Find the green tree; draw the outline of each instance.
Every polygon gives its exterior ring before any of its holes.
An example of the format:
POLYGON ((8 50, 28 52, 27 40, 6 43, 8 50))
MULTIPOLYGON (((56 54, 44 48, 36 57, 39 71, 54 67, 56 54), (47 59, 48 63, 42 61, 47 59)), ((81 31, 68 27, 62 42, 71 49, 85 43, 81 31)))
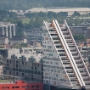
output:
POLYGON ((40 27, 42 25, 43 21, 44 20, 40 17, 36 18, 35 17, 34 27, 40 27))
POLYGON ((23 36, 23 30, 24 26, 22 22, 23 21, 17 21, 16 31, 16 35, 19 36, 23 36))
POLYGON ((80 13, 76 11, 71 15, 74 16, 80 16, 80 13))
POLYGON ((49 11, 47 14, 47 15, 49 18, 54 17, 56 17, 56 13, 54 12, 49 11))
POLYGON ((56 14, 58 15, 56 16, 60 16, 67 17, 68 16, 68 12, 60 12, 56 14))
POLYGON ((24 34, 23 33, 23 29, 19 27, 17 27, 16 32, 16 36, 23 36, 24 34))
POLYGON ((23 21, 17 21, 17 27, 23 28, 24 26, 22 22, 23 21))
POLYGON ((86 40, 85 36, 80 34, 76 34, 75 36, 74 34, 74 39, 80 41, 85 41, 86 40))

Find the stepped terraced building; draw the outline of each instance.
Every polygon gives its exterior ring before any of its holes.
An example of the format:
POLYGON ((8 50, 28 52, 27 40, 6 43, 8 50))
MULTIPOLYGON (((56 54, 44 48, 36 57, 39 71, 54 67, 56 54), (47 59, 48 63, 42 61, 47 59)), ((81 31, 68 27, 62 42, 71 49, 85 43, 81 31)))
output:
POLYGON ((50 23, 44 21, 44 26, 42 27, 43 31, 43 52, 44 56, 43 61, 43 80, 44 84, 46 84, 54 86, 68 88, 77 89, 86 88, 84 89, 90 90, 90 75, 86 65, 85 64, 85 63, 78 48, 76 43, 73 37, 70 29, 66 21, 65 21, 63 25, 60 25, 57 20, 54 20, 50 23))

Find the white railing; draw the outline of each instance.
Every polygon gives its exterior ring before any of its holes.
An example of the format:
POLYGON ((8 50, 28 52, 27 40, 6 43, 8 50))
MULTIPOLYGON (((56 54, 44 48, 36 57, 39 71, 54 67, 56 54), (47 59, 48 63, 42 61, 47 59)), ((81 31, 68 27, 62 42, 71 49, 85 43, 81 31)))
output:
POLYGON ((55 22, 54 21, 56 29, 61 40, 67 54, 70 60, 72 66, 77 77, 81 86, 85 86, 85 84, 79 71, 77 66, 71 53, 66 41, 65 40, 65 39, 61 30, 57 21, 56 19, 55 22))
POLYGON ((85 63, 82 58, 82 56, 80 52, 76 43, 73 37, 69 27, 66 21, 65 22, 65 23, 71 36, 73 40, 77 50, 81 58, 81 59, 85 66, 87 72, 90 78, 90 74, 85 63))

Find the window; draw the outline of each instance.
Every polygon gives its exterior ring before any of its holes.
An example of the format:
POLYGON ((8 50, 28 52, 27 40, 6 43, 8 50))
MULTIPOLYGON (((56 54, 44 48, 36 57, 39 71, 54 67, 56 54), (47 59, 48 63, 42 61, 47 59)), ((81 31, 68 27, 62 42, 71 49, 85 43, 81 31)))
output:
POLYGON ((10 76, 11 75, 11 71, 9 71, 10 76))
POLYGON ((50 63, 48 62, 50 61, 46 61, 46 64, 50 63))
POLYGON ((24 76, 24 73, 22 73, 22 76, 24 76))
POLYGON ((34 86, 31 87, 34 88, 34 86))
POLYGON ((29 86, 22 86, 22 88, 29 88, 29 86))
POLYGON ((16 75, 18 75, 18 72, 16 72, 16 75))
POLYGON ((37 89, 39 86, 36 86, 37 89))
POLYGON ((53 62, 50 63, 53 64, 53 62))
POLYGON ((50 53, 49 56, 53 56, 54 55, 50 53))
POLYGON ((19 88, 19 86, 12 86, 12 88, 19 88))
POLYGON ((2 89, 6 89, 5 90, 10 88, 8 87, 2 87, 2 89))
POLYGON ((49 46, 47 47, 51 49, 52 47, 53 46, 49 46))
POLYGON ((18 63, 18 61, 15 62, 18 63))
POLYGON ((36 66, 35 69, 36 70, 37 70, 36 66))
POLYGON ((58 62, 56 62, 56 65, 58 65, 58 62))
POLYGON ((43 35, 46 36, 46 34, 43 35))

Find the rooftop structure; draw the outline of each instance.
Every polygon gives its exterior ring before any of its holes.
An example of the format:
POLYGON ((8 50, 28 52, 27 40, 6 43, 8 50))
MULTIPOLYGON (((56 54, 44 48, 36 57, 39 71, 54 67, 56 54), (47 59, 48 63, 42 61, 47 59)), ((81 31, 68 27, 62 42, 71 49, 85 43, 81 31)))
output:
POLYGON ((16 59, 26 58, 24 59, 28 61, 30 57, 34 57, 37 63, 38 62, 39 62, 43 56, 42 55, 41 53, 38 53, 32 49, 27 48, 24 48, 20 49, 9 49, 8 52, 8 59, 11 59, 12 57, 16 57, 16 59))
POLYGON ((26 10, 25 13, 34 12, 49 12, 50 11, 58 13, 59 12, 68 12, 68 15, 72 15, 74 12, 75 11, 79 12, 81 14, 89 14, 90 12, 90 8, 31 8, 33 9, 26 10))
POLYGON ((83 88, 83 87, 87 89, 90 89, 90 75, 86 65, 83 59, 79 50, 75 41, 73 37, 70 29, 66 21, 64 23, 62 26, 59 24, 57 20, 54 20, 50 23, 44 21, 44 26, 42 27, 43 29, 43 52, 44 56, 43 61, 43 83, 45 84, 61 87, 67 88, 78 89, 83 88))

